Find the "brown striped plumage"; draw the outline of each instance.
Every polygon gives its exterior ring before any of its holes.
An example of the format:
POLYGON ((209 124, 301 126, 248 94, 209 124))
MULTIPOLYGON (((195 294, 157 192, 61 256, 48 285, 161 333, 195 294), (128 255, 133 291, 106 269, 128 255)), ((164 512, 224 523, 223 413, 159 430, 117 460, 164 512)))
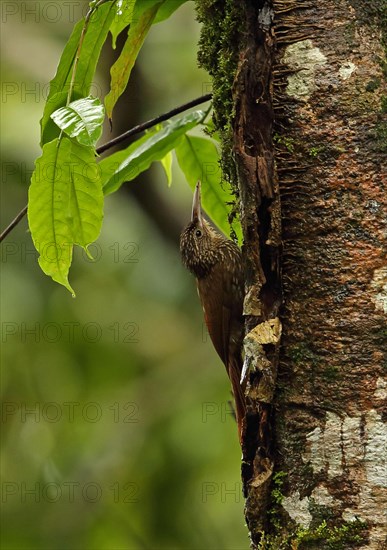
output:
POLYGON ((180 242, 180 247, 183 263, 196 277, 198 292, 203 308, 205 321, 214 347, 224 364, 230 379, 235 400, 239 437, 241 439, 245 414, 245 402, 243 389, 240 384, 242 366, 243 314, 244 280, 241 251, 236 244, 218 233, 201 217, 200 182, 197 183, 194 197, 191 221, 182 232, 180 242))

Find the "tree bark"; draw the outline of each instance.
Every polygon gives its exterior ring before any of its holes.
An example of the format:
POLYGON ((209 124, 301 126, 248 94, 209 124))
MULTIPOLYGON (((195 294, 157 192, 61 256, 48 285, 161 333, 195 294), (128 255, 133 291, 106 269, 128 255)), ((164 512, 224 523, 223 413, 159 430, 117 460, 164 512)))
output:
POLYGON ((275 91, 278 108, 276 112, 277 150, 276 158, 281 190, 283 234, 283 257, 282 262, 284 305, 282 314, 283 334, 276 398, 276 469, 287 473, 281 509, 283 533, 298 525, 310 533, 311 542, 306 536, 302 547, 329 547, 336 534, 327 528, 318 536, 316 529, 325 521, 341 530, 343 548, 382 548, 385 543, 387 498, 386 448, 387 434, 383 416, 387 384, 381 343, 386 341, 386 266, 384 253, 386 221, 386 158, 382 135, 383 52, 380 31, 369 7, 356 2, 331 1, 323 3, 312 2, 301 7, 299 2, 275 3, 281 10, 276 15, 278 85, 275 91))
POLYGON ((224 140, 223 165, 233 159, 236 170, 226 166, 225 175, 234 183, 238 182, 246 264, 246 319, 245 360, 249 367, 247 390, 248 413, 243 450, 242 478, 246 500, 245 512, 252 548, 385 548, 387 496, 385 406, 387 383, 385 375, 387 274, 384 252, 386 212, 386 123, 385 60, 383 46, 382 2, 361 3, 356 0, 330 0, 326 2, 289 0, 225 2, 198 2, 203 29, 200 59, 214 78, 215 122, 224 140), (224 90, 228 78, 224 73, 226 55, 234 62, 230 95, 224 90), (231 16, 237 14, 238 30, 230 26, 231 16))

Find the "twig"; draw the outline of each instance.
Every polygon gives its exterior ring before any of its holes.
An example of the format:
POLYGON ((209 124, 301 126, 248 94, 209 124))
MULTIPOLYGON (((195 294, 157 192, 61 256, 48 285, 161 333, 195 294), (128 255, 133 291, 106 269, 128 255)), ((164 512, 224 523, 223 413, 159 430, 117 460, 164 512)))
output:
MULTIPOLYGON (((136 126, 106 143, 96 149, 97 154, 100 154, 112 147, 122 142, 128 138, 170 118, 175 115, 210 100, 212 98, 212 94, 206 94, 157 117, 146 122, 136 126)), ((27 213, 27 204, 16 216, 7 227, 0 235, 0 242, 15 228, 27 213)))
POLYGON ((120 143, 130 137, 152 127, 159 123, 167 120, 173 116, 179 114, 184 111, 210 100, 212 98, 212 94, 206 94, 174 109, 146 122, 136 126, 106 143, 100 146, 96 150, 97 154, 101 154, 110 148, 120 143))
POLYGON ((13 228, 17 226, 19 222, 20 222, 27 212, 27 204, 11 222, 5 230, 1 233, 0 238, 0 243, 13 229, 13 228))

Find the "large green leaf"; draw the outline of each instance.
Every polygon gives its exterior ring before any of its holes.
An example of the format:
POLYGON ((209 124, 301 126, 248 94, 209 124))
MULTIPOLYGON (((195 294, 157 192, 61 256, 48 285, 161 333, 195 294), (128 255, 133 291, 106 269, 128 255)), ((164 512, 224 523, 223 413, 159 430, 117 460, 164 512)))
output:
POLYGON ((84 147, 72 141, 71 162, 71 182, 70 205, 70 215, 67 222, 72 226, 74 243, 82 247, 87 251, 88 245, 95 241, 99 236, 101 229, 103 217, 103 207, 104 201, 99 167, 97 166, 95 154, 93 148, 84 147))
POLYGON ((123 182, 132 180, 142 172, 149 168, 152 162, 159 161, 165 157, 169 151, 175 148, 184 134, 202 121, 205 114, 203 111, 199 110, 188 114, 169 123, 161 130, 153 134, 144 136, 124 150, 111 155, 99 163, 101 174, 103 188, 105 195, 109 194, 117 190, 121 186, 123 182))
MULTIPOLYGON (((161 5, 174 0, 117 0, 116 7, 116 16, 111 24, 110 31, 112 35, 112 45, 115 50, 116 46, 116 41, 119 34, 121 32, 130 25, 136 25, 144 12, 156 6, 158 10, 161 5)), ((153 21, 154 23, 158 17, 158 13, 157 15, 153 21)))
POLYGON ((168 187, 170 187, 172 183, 172 172, 173 156, 172 151, 169 151, 165 156, 165 157, 160 160, 160 162, 163 168, 167 178, 168 187))
MULTIPOLYGON (((117 0, 116 7, 117 13, 111 25, 110 29, 112 36, 112 41, 113 49, 116 49, 116 41, 119 34, 134 21, 136 21, 143 11, 150 8, 154 4, 160 3, 160 0, 117 0)), ((184 3, 188 0, 164 0, 152 24, 158 23, 166 19, 184 3)))
MULTIPOLYGON (((178 162, 190 186, 193 191, 198 180, 202 181, 202 204, 205 211, 221 231, 226 235, 230 234, 229 216, 232 210, 233 197, 231 193, 227 188, 227 184, 223 184, 221 170, 219 164, 219 154, 215 145, 211 140, 201 137, 185 135, 181 140, 176 148, 176 154, 178 162)), ((232 226, 240 243, 242 239, 242 232, 239 220, 234 220, 232 226)))
POLYGON ((165 0, 162 5, 159 9, 155 18, 154 23, 155 24, 163 21, 170 17, 181 5, 188 0, 165 0))
MULTIPOLYGON (((115 16, 115 4, 113 0, 100 6, 91 17, 83 42, 80 53, 71 100, 75 100, 89 95, 91 86, 102 47, 106 39, 111 23, 115 16)), ((41 145, 58 137, 60 131, 51 118, 51 114, 61 107, 66 105, 71 79, 73 66, 84 23, 84 19, 76 24, 62 54, 55 77, 50 81, 50 88, 41 123, 41 145)))
POLYGON ((101 135, 104 118, 104 107, 98 98, 86 97, 70 103, 67 107, 63 107, 51 114, 51 117, 60 129, 64 131, 69 136, 75 138, 82 145, 94 147, 101 135))
POLYGON ((68 274, 71 263, 73 245, 77 244, 86 249, 99 236, 103 215, 103 197, 100 177, 93 150, 66 138, 54 140, 44 146, 42 155, 36 162, 29 190, 28 220, 34 244, 40 255, 39 263, 43 271, 55 281, 65 286, 69 291, 73 292, 68 280, 68 274))
POLYGON ((113 49, 116 49, 116 43, 118 35, 127 27, 131 24, 133 16, 134 9, 136 2, 133 0, 117 0, 116 5, 116 15, 111 25, 110 30, 112 37, 112 43, 113 49))
POLYGON ((139 52, 147 34, 151 26, 159 8, 164 0, 162 0, 153 5, 153 0, 151 0, 151 6, 140 14, 137 11, 137 1, 135 6, 131 25, 130 26, 127 39, 119 57, 110 69, 111 77, 110 91, 105 98, 105 104, 108 118, 111 119, 114 107, 119 98, 125 90, 132 70, 139 52))

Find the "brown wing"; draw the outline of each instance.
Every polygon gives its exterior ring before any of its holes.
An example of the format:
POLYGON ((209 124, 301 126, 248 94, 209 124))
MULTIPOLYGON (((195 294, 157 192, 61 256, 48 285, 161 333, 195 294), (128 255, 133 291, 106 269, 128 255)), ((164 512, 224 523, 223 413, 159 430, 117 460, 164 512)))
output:
POLYGON ((223 303, 224 298, 223 293, 223 271, 221 265, 217 264, 206 277, 197 281, 198 292, 201 302, 204 314, 205 322, 214 347, 227 369, 228 345, 228 338, 231 312, 223 303))
POLYGON ((202 304, 206 325, 216 351, 227 368, 229 356, 240 350, 243 334, 243 320, 242 316, 243 302, 243 276, 239 249, 233 243, 228 242, 224 250, 224 262, 217 263, 207 276, 197 280, 198 293, 202 304), (227 269, 223 266, 227 264, 227 269))
POLYGON ((241 349, 243 334, 243 322, 242 318, 243 300, 243 280, 240 262, 229 262, 230 270, 225 270, 221 264, 217 264, 205 278, 199 279, 197 283, 199 296, 202 304, 206 324, 213 344, 218 354, 225 365, 232 387, 235 400, 239 435, 241 440, 243 420, 245 416, 245 405, 244 392, 240 385, 240 378, 242 366, 241 349))

